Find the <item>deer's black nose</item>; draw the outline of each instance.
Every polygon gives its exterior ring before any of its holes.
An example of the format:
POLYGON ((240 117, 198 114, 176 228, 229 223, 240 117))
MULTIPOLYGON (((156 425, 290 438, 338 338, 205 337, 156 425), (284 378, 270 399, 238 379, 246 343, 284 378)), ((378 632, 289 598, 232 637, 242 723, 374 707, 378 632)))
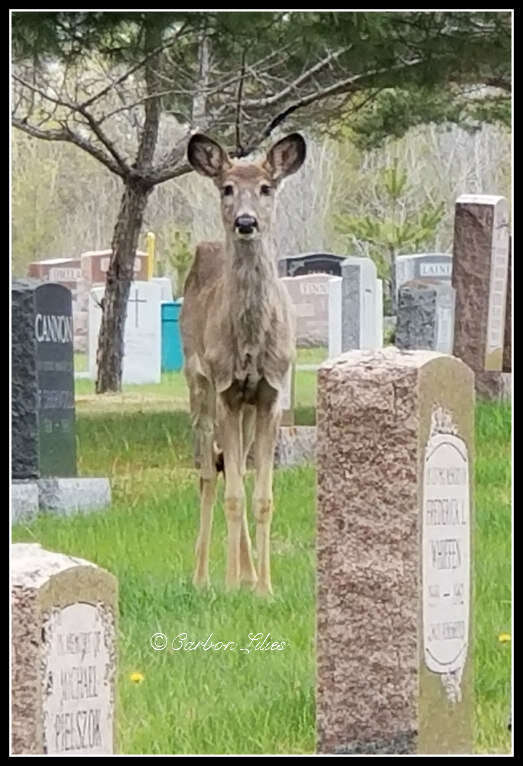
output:
POLYGON ((235 227, 240 234, 252 234, 257 227, 258 226, 257 221, 254 217, 246 215, 242 215, 237 217, 235 221, 235 227))

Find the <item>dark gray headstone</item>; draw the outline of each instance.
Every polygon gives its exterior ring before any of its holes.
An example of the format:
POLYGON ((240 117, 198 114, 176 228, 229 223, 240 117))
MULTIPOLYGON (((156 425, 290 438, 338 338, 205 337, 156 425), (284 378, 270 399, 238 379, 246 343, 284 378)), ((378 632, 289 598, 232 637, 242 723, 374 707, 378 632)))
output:
POLYGON ((75 410, 74 405, 74 365, 71 291, 64 286, 33 279, 14 280, 12 290, 12 473, 14 479, 76 476, 75 410))
POLYGON ((398 349, 425 350, 431 350, 452 355, 453 341, 455 290, 449 283, 418 279, 406 283, 400 286, 397 313, 396 338, 396 345, 398 349))
POLYGON ((278 273, 280 277, 289 277, 300 276, 316 273, 323 273, 335 276, 341 276, 341 265, 346 257, 327 253, 311 253, 309 254, 291 255, 279 259, 278 264, 278 273))

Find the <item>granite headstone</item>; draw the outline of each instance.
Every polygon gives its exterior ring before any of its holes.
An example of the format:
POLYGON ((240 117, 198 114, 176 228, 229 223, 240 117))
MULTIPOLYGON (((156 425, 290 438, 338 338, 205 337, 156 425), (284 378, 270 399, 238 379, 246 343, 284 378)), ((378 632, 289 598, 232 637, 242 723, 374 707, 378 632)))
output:
POLYGON ((14 479, 29 479, 58 476, 66 477, 76 476, 76 450, 75 427, 73 338, 71 302, 71 291, 63 286, 28 278, 13 281, 12 292, 12 474, 14 479))
POLYGON ((400 286, 397 311, 396 346, 401 349, 433 350, 452 355, 453 343, 453 331, 455 296, 454 288, 450 284, 431 280, 415 279, 400 286))
POLYGON ((390 347, 374 352, 353 351, 323 363, 318 373, 317 440, 317 706, 318 753, 339 754, 472 754, 474 712, 472 594, 474 508, 474 375, 460 359, 430 351, 403 351, 390 347))
POLYGON ((314 273, 321 273, 330 274, 334 276, 341 276, 341 265, 346 257, 327 253, 310 253, 308 254, 290 255, 279 259, 278 264, 278 273, 280 277, 292 277, 301 276, 314 273))
POLYGON ((87 561, 42 549, 39 544, 14 544, 12 548, 11 564, 12 632, 12 746, 14 754, 107 755, 115 751, 116 732, 115 699, 117 636, 116 627, 118 605, 116 580, 113 575, 87 561))

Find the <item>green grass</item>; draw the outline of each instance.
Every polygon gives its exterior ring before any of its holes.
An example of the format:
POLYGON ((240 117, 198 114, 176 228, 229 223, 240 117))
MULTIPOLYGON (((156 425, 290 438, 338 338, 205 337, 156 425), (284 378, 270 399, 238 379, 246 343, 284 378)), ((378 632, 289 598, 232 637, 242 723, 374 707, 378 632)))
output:
POLYGON ((477 751, 485 753, 510 752, 510 737, 506 730, 511 692, 511 643, 499 643, 498 636, 503 633, 511 634, 511 489, 510 407, 491 404, 479 404, 476 409, 476 461, 475 465, 476 485, 475 509, 476 514, 475 563, 475 624, 476 710, 477 714, 476 739, 477 751))
MULTIPOLYGON (((110 476, 114 500, 109 512, 72 518, 40 517, 30 525, 14 527, 13 541, 37 541, 47 548, 81 556, 117 574, 120 589, 118 727, 119 750, 123 753, 209 754, 262 753, 312 753, 315 746, 314 702, 315 564, 315 471, 313 467, 275 472, 275 511, 272 538, 272 564, 276 598, 268 604, 247 593, 226 596, 223 589, 225 569, 225 527, 221 498, 217 504, 211 558, 213 589, 209 594, 196 593, 190 583, 198 515, 197 475, 191 466, 192 440, 182 377, 172 373, 157 387, 128 387, 122 397, 103 397, 95 402, 84 381, 76 381, 79 398, 77 431, 80 474, 110 476), (235 651, 153 651, 149 638, 159 631, 171 640, 181 633, 198 642, 213 633, 215 641, 236 642, 235 651), (238 651, 249 643, 248 634, 260 632, 289 645, 282 652, 238 651), (128 676, 136 671, 144 675, 143 683, 133 683, 128 676), (163 406, 169 391, 177 406, 163 406)), ((476 667, 476 751, 481 752, 509 752, 510 743, 506 727, 510 696, 510 645, 498 642, 498 634, 510 631, 510 408, 481 404, 477 406, 475 663, 476 667)), ((315 373, 297 373, 298 422, 314 422, 315 373)))

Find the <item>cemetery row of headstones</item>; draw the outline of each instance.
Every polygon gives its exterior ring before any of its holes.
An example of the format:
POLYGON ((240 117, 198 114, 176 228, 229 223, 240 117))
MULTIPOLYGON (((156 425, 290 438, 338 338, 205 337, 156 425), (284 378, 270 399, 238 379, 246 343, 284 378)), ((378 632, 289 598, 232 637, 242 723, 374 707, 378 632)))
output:
POLYGON ((110 502, 110 486, 106 478, 78 478, 77 472, 74 385, 74 368, 71 291, 62 285, 42 282, 36 279, 26 278, 12 282, 12 471, 11 504, 13 521, 28 521, 40 510, 66 514, 78 510, 91 510, 104 507, 110 502))
POLYGON ((400 282, 398 289, 396 344, 399 349, 428 349, 454 355, 466 362, 475 373, 477 392, 488 397, 497 398, 506 394, 507 377, 502 374, 511 372, 511 247, 509 232, 508 205, 505 198, 485 195, 462 195, 456 202, 453 257, 444 262, 427 265, 428 256, 405 256, 397 260, 411 259, 408 275, 404 262, 400 264, 400 274, 409 278, 400 282))
MULTIPOLYGON (((359 351, 323 363, 318 376, 317 515, 317 752, 340 754, 473 753, 473 536, 474 373, 497 374, 503 365, 507 279, 509 260, 507 211, 498 199, 459 199, 457 207, 452 281, 456 293, 455 348, 471 362, 424 349, 405 354, 395 348, 359 351)), ((86 561, 42 550, 39 545, 13 545, 12 566, 12 740, 14 754, 109 754, 115 751, 115 708, 117 588, 115 577, 86 561)), ((66 474, 75 481, 71 311, 70 294, 60 286, 25 280, 13 284, 13 473, 26 480, 66 474)), ((144 307, 137 293, 137 311, 144 307)))
MULTIPOLYGON (((125 352, 122 381, 126 384, 159 383, 162 371, 181 370, 183 359, 177 323, 181 304, 174 302, 170 278, 164 277, 149 277, 148 255, 137 250, 134 266, 134 281, 129 299, 128 312, 130 316, 125 328, 125 352)), ((86 352, 88 356, 88 376, 93 380, 97 378, 96 357, 101 316, 100 302, 104 292, 106 275, 109 267, 111 251, 88 251, 75 259, 54 259, 31 263, 28 269, 28 276, 69 287, 72 296, 73 337, 75 351, 86 352)))
POLYGON ((373 349, 380 348, 383 343, 383 292, 382 281, 377 279, 376 267, 371 259, 322 254, 321 259, 315 254, 284 258, 280 263, 280 271, 294 272, 293 276, 281 277, 294 305, 296 314, 296 334, 298 347, 327 346, 331 357, 355 348, 373 349))
MULTIPOLYGON (((317 661, 317 749, 319 753, 342 754, 473 753, 472 579, 474 375, 464 363, 454 357, 424 350, 405 354, 391 346, 374 352, 356 351, 323 364, 318 377, 317 661)), ((12 737, 14 754, 109 754, 115 752, 115 709, 117 584, 113 576, 86 561, 43 550, 37 545, 13 545, 12 566, 12 737)))
MULTIPOLYGON (((69 258, 51 259, 30 263, 28 267, 27 276, 63 285, 70 289, 72 294, 72 305, 74 340, 74 347, 77 352, 88 352, 88 312, 89 294, 92 287, 101 284, 105 284, 106 276, 110 264, 111 249, 102 251, 86 251, 76 258, 69 258)), ((145 252, 137 251, 134 264, 134 275, 136 280, 143 281, 148 281, 148 257, 145 252)))

